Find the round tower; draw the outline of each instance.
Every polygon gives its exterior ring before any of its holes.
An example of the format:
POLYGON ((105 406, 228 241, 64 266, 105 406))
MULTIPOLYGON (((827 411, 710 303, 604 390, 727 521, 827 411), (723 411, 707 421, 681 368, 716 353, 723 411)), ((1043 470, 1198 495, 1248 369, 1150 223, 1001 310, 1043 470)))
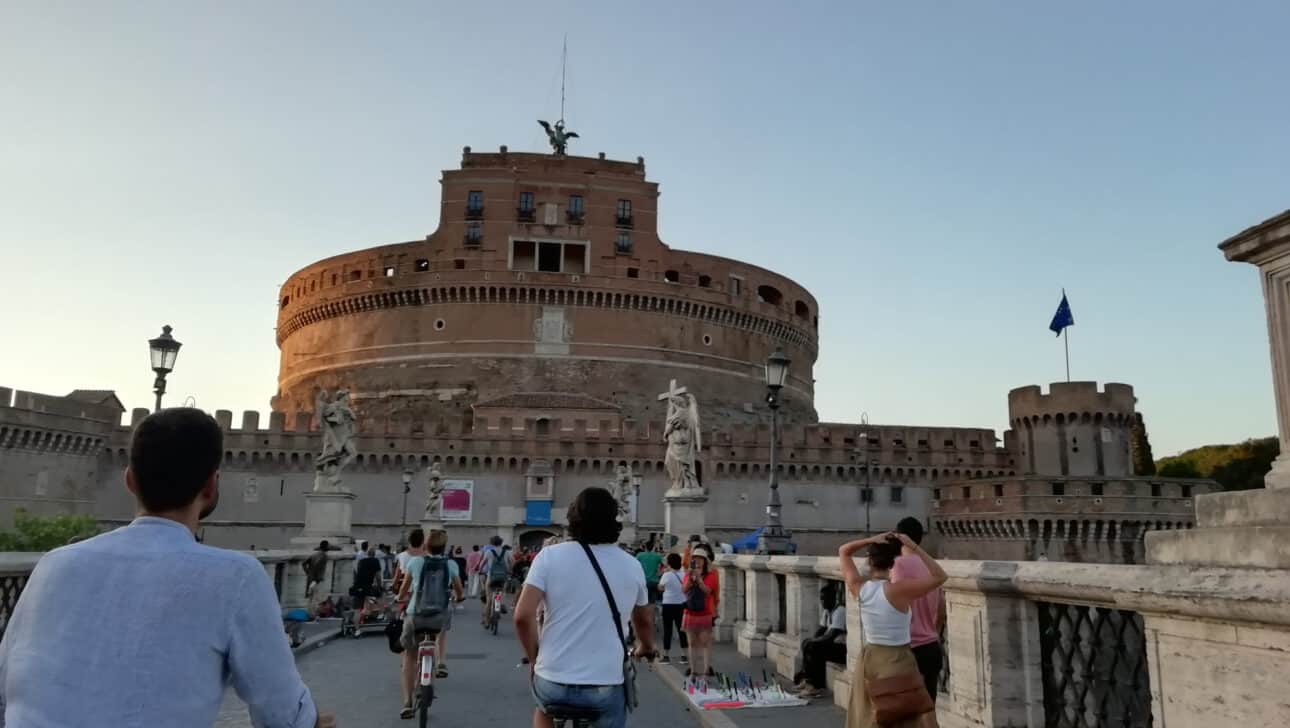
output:
POLYGON ((344 386, 365 418, 420 421, 473 413, 472 407, 515 395, 585 394, 632 420, 661 422, 673 381, 698 399, 705 429, 756 423, 763 417, 764 361, 779 346, 792 360, 791 376, 782 393, 786 422, 815 423, 812 368, 817 356, 818 305, 807 289, 774 272, 739 261, 671 248, 657 236, 658 185, 646 179, 644 161, 510 152, 503 147, 497 152, 464 151, 460 168, 443 172, 439 229, 425 239, 359 250, 313 263, 291 275, 280 290, 277 335, 281 358, 275 411, 312 410, 315 391, 344 386))
POLYGON ((1044 476, 1104 476, 1109 478, 1131 476, 1133 472, 1131 454, 1131 429, 1134 419, 1136 398, 1130 384, 1106 383, 1100 392, 1096 382, 1051 383, 1047 395, 1036 384, 1009 391, 1009 416, 1016 448, 1019 469, 1026 473, 1044 476))

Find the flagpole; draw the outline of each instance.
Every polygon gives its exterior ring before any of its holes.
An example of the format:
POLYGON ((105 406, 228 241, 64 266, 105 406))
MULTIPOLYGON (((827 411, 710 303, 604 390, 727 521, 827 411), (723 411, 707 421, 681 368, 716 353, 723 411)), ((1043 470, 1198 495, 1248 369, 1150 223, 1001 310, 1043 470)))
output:
POLYGON ((1063 338, 1065 349, 1066 377, 1068 384, 1071 380, 1070 375, 1069 352, 1069 347, 1068 332, 1070 327, 1068 326, 1063 328, 1063 338))

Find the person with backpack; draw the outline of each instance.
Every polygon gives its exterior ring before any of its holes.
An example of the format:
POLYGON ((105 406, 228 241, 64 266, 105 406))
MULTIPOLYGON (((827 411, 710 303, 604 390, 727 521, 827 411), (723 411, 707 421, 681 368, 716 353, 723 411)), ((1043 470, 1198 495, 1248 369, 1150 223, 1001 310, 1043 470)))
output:
POLYGON ((417 677, 417 653, 420 633, 437 632, 436 643, 437 666, 435 672, 436 679, 448 677, 446 650, 446 635, 451 626, 452 600, 460 601, 464 600, 464 591, 456 562, 446 555, 447 535, 445 531, 432 531, 428 538, 428 555, 410 557, 407 562, 408 578, 403 579, 400 601, 407 599, 401 642, 403 647, 402 706, 400 717, 404 719, 412 718, 414 714, 412 699, 417 677))
POLYGON ((504 589, 511 570, 513 566, 513 560, 508 549, 503 547, 503 539, 499 536, 492 536, 489 546, 484 549, 484 556, 481 563, 481 572, 486 583, 486 588, 484 592, 485 603, 481 619, 481 626, 488 627, 491 614, 494 594, 504 589))

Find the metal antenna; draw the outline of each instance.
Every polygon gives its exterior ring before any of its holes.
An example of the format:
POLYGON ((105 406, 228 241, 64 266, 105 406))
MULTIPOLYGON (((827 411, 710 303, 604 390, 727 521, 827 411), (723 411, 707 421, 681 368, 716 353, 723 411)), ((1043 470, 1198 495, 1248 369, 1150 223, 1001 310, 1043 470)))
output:
POLYGON ((565 81, 567 62, 567 32, 564 36, 562 52, 562 65, 561 88, 561 104, 560 121, 564 122, 565 102, 565 81))

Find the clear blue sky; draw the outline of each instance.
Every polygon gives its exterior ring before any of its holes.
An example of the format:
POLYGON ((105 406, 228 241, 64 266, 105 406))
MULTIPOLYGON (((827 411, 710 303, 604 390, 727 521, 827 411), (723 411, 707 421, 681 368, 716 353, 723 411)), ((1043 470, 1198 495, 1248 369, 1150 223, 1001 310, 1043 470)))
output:
POLYGON ((438 171, 457 165, 462 145, 542 150, 544 137, 533 120, 558 116, 560 36, 570 35, 569 126, 582 134, 572 152, 646 159, 650 177, 662 184, 661 229, 670 245, 747 260, 782 272, 812 289, 822 305, 817 407, 827 420, 910 424, 1006 427, 1006 390, 1063 378, 1062 346, 1045 328, 1065 286, 1078 323, 1070 333, 1074 377, 1135 384, 1158 456, 1208 442, 1274 434, 1275 424, 1262 300, 1255 268, 1226 262, 1214 247, 1223 238, 1290 206, 1290 61, 1284 52, 1290 7, 1284 0, 1105 2, 640 3, 611 12, 608 3, 7 2, 0 9, 0 251, 4 252, 2 384, 57 394, 79 387, 116 389, 129 407, 151 404, 145 340, 169 322, 184 346, 170 384, 172 404, 192 394, 200 407, 267 410, 278 366, 273 334, 277 286, 294 270, 328 254, 421 237, 437 227, 438 171))

